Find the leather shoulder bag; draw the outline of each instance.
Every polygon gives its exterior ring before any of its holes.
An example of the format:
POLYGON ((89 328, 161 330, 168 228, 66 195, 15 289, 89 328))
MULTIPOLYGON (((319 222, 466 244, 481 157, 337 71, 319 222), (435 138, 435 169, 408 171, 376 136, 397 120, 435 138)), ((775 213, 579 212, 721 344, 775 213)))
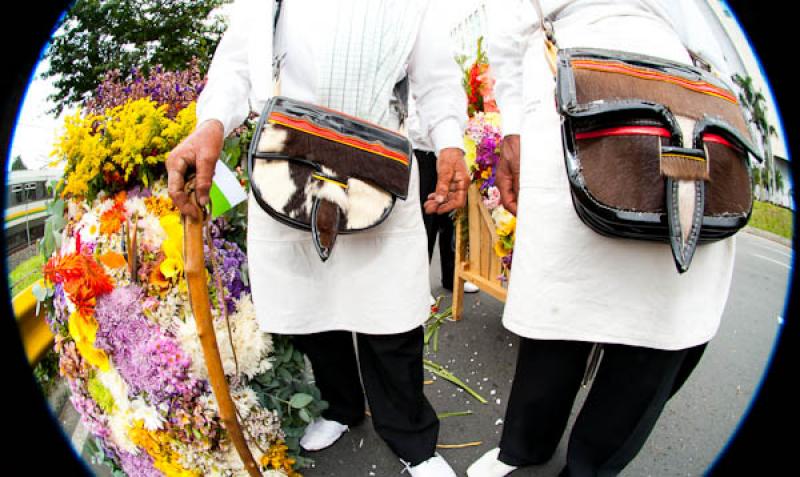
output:
POLYGON ((538 0, 534 0, 545 35, 545 47, 556 77, 556 105, 562 120, 562 135, 566 169, 575 210, 584 223, 598 233, 612 237, 669 242, 678 272, 682 273, 688 270, 697 245, 729 237, 746 225, 751 214, 753 198, 749 156, 759 159, 753 147, 743 110, 734 94, 716 77, 703 69, 659 58, 617 51, 586 48, 557 49, 552 23, 544 16, 538 0))
POLYGON ((409 139, 401 134, 334 110, 276 95, 269 100, 261 115, 248 153, 248 171, 252 192, 257 202, 268 214, 284 224, 310 232, 318 254, 323 261, 329 258, 337 235, 367 230, 381 224, 389 215, 397 198, 406 200, 411 172, 412 148, 409 139))

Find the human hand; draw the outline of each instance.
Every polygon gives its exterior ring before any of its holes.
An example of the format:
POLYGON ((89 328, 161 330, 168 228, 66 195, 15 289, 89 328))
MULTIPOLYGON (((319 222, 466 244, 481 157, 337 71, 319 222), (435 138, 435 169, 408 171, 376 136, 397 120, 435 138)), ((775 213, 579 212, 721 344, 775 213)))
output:
POLYGON ((198 204, 203 207, 208 203, 210 190, 217 160, 222 150, 224 138, 224 127, 218 120, 209 120, 202 123, 188 136, 169 153, 166 163, 166 167, 168 175, 168 193, 174 204, 183 214, 198 220, 202 217, 201 211, 189 201, 188 195, 184 190, 187 172, 190 166, 195 169, 195 192, 198 204))
POLYGON ((516 215, 517 211, 517 203, 519 191, 520 157, 520 135, 509 135, 504 137, 501 148, 500 160, 497 168, 495 182, 500 193, 502 203, 506 210, 516 215))
POLYGON ((464 161, 464 152, 457 148, 446 148, 441 151, 437 160, 437 172, 438 178, 435 191, 429 195, 424 204, 424 210, 426 214, 443 214, 462 207, 466 204, 466 191, 468 184, 468 175, 464 161))

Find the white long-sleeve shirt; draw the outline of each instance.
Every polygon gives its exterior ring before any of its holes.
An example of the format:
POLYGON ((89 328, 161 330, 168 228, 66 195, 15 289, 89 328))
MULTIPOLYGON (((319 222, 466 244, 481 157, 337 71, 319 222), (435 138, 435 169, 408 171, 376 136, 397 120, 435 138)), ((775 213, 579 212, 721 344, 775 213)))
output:
MULTIPOLYGON (((257 317, 264 331, 287 334, 305 334, 337 329, 373 334, 401 333, 423 324, 429 312, 427 241, 420 209, 416 161, 412 161, 412 171, 407 200, 398 200, 386 222, 370 230, 339 236, 330 259, 324 263, 319 259, 308 232, 281 224, 266 214, 251 197, 248 210, 248 263, 257 317)), ((331 64, 331 46, 342 37, 342 29, 349 29, 355 42, 341 51, 342 57, 365 63, 368 58, 385 58, 398 52, 381 43, 386 29, 414 26, 416 37, 399 37, 398 44, 408 45, 408 56, 400 60, 388 79, 392 85, 407 73, 418 110, 436 150, 452 147, 463 148, 463 130, 466 119, 466 98, 461 88, 461 74, 450 48, 447 31, 439 25, 440 12, 422 0, 337 0, 284 0, 275 41, 275 52, 283 58, 280 70, 280 94, 314 104, 332 96, 328 87, 345 94, 342 86, 360 91, 358 84, 368 84, 362 91, 373 91, 374 73, 362 67, 352 70, 352 64, 331 64), (323 71, 342 71, 343 77, 327 82, 323 71), (373 16, 373 11, 381 11, 383 16, 373 16), (379 49, 362 54, 362 49, 379 49), (407 17, 422 11, 420 17, 407 17)), ((273 41, 272 34, 272 0, 238 0, 233 6, 231 23, 217 50, 209 72, 209 80, 198 101, 198 121, 216 119, 222 122, 227 133, 240 124, 251 110, 259 112, 273 93, 272 76, 273 41)), ((364 105, 361 97, 332 98, 358 109, 364 105)), ((392 128, 391 115, 381 114, 380 108, 365 108, 392 128)))
MULTIPOLYGON (((626 16, 656 17, 664 21, 680 38, 684 46, 708 62, 721 78, 729 83, 730 73, 718 43, 704 21, 704 17, 694 0, 540 0, 544 15, 554 22, 556 39, 559 40, 559 25, 570 25, 591 17, 593 22, 599 22, 606 18, 626 16)), ((522 120, 523 90, 523 53, 528 47, 534 31, 539 28, 538 14, 531 0, 498 0, 489 4, 489 36, 491 41, 487 42, 488 55, 496 77, 495 94, 498 105, 503 117, 503 133, 507 135, 520 134, 522 120)), ((635 49, 636 45, 632 44, 630 48, 635 49)), ((541 44, 533 47, 542 48, 541 44)))
MULTIPOLYGON (((208 82, 198 101, 198 123, 212 118, 221 121, 227 134, 244 121, 250 111, 260 112, 273 93, 272 75, 273 39, 271 26, 273 0, 238 0, 233 4, 229 26, 218 47, 208 74, 208 82)), ((460 84, 460 72, 452 54, 448 33, 440 21, 442 12, 431 2, 415 0, 426 10, 418 29, 418 34, 407 61, 407 70, 398 70, 394 81, 399 81, 407 73, 418 111, 425 126, 423 133, 429 136, 437 152, 449 147, 463 148, 463 131, 466 120, 466 99, 460 84)), ((278 54, 287 53, 281 71, 281 94, 314 103, 317 98, 316 80, 325 50, 322 43, 329 40, 336 27, 333 21, 341 7, 341 1, 293 0, 284 2, 277 38, 278 44, 287 46, 278 54)), ((399 15, 409 0, 383 0, 396 6, 399 15)))
MULTIPOLYGON (((669 350, 682 349, 708 342, 716 334, 727 299, 734 267, 735 237, 697 247, 689 272, 678 274, 668 244, 601 236, 583 223, 574 210, 564 160, 560 118, 555 106, 555 80, 546 60, 542 36, 531 0, 507 0, 489 3, 488 57, 497 79, 496 96, 506 134, 521 134, 520 185, 514 257, 503 321, 505 328, 526 338, 612 343, 669 350)), ((687 63, 691 61, 687 46, 714 64, 713 38, 702 39, 708 32, 699 13, 684 13, 682 17, 671 17, 682 8, 692 12, 693 0, 676 0, 675 6, 653 0, 542 0, 545 15, 554 17, 555 36, 561 48, 586 47, 625 51, 687 63)))

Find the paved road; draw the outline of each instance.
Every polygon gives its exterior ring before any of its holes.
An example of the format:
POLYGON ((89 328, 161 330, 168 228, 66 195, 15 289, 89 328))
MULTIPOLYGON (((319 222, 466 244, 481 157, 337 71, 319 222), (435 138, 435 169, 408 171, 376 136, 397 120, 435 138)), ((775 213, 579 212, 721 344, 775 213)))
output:
MULTIPOLYGON (((739 425, 757 391, 781 323, 792 260, 791 248, 749 233, 741 233, 737 240, 737 258, 731 293, 718 335, 710 344, 700 364, 681 392, 669 403, 656 428, 640 454, 623 473, 624 477, 655 476, 663 477, 701 475, 715 460, 739 425)), ((460 323, 446 323, 441 332, 439 353, 428 353, 428 358, 446 366, 490 401, 485 406, 452 385, 439 379, 426 386, 426 393, 438 412, 473 411, 471 416, 444 418, 441 423, 440 444, 482 443, 478 446, 440 451, 462 476, 468 465, 498 442, 516 357, 517 339, 500 325, 503 304, 484 294, 467 295, 465 317, 460 323)), ((306 477, 395 476, 403 470, 403 466, 377 436, 368 420, 353 429, 331 448, 315 454, 316 466, 303 472, 306 477)), ((556 475, 565 461, 565 438, 550 464, 516 471, 514 477, 556 475)), ((60 417, 78 445, 85 434, 76 423, 74 412, 67 404, 60 417)), ((431 283, 439 284, 439 264, 434 262, 431 272, 431 283)), ((434 288, 435 293, 451 298, 442 288, 434 288)), ((587 392, 583 389, 578 398, 578 406, 587 392)), ((109 475, 99 468, 98 475, 109 475)))

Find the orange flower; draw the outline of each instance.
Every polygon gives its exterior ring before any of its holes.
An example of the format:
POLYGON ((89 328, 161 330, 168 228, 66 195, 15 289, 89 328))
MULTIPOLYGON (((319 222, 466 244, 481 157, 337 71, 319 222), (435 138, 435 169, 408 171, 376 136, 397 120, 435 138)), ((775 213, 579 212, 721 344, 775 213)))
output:
POLYGON ((112 279, 105 272, 103 268, 90 256, 78 252, 60 256, 53 256, 44 267, 45 278, 50 282, 63 284, 65 292, 69 295, 70 300, 79 308, 84 315, 92 315, 97 297, 112 291, 114 287, 112 279))
POLYGON ((169 288, 171 284, 170 280, 165 277, 161 271, 161 267, 160 266, 163 262, 163 258, 157 262, 151 271, 149 277, 149 284, 155 288, 160 295, 169 288))
POLYGON ((113 251, 110 251, 102 255, 98 256, 98 260, 106 266, 112 269, 116 269, 125 266, 127 262, 124 256, 120 254, 113 251))
POLYGON ((101 224, 100 227, 100 233, 106 236, 116 233, 120 230, 122 223, 125 219, 123 211, 116 204, 115 206, 103 213, 100 219, 101 224))

